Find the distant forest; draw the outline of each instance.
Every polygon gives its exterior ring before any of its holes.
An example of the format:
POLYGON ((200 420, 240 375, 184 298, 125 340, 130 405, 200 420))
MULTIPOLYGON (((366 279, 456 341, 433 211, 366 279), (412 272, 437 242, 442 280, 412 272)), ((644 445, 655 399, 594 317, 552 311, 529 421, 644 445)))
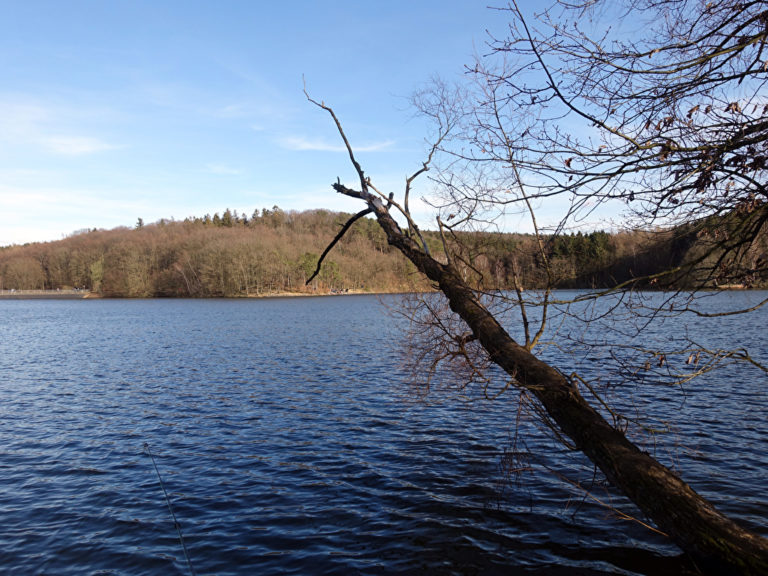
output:
MULTIPOLYGON (((325 260, 320 275, 307 287, 305 283, 315 270, 319 256, 350 215, 322 210, 288 212, 276 207, 255 212, 249 217, 227 210, 221 215, 188 218, 183 221, 163 220, 147 225, 140 218, 134 228, 80 231, 58 241, 0 248, 0 289, 84 289, 109 297, 242 297, 285 293, 372 292, 423 291, 431 288, 399 253, 389 247, 379 226, 371 219, 359 219, 325 260)), ((654 273, 698 259, 704 252, 701 229, 609 233, 600 231, 543 237, 542 249, 534 235, 501 233, 465 233, 461 239, 465 246, 464 271, 488 279, 488 286, 514 287, 514 277, 524 289, 542 287, 548 282, 542 259, 546 259, 557 288, 601 288, 647 276, 639 285, 652 288, 654 273)), ((764 270, 768 254, 768 239, 764 234, 742 261, 737 276, 729 269, 728 278, 738 277, 742 287, 767 287, 768 277, 755 271, 764 270)), ((674 280, 679 288, 694 282, 716 285, 717 278, 696 279, 689 273, 674 280)), ((426 240, 434 254, 442 253, 442 239, 434 232, 426 232, 426 240)))

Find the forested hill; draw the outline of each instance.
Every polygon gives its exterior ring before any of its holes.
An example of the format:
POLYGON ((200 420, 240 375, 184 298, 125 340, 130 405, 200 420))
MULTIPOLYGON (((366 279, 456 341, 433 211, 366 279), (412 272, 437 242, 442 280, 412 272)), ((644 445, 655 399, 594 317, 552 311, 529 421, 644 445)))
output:
MULTIPOLYGON (((144 224, 140 219, 135 228, 81 231, 59 241, 0 248, 0 290, 83 288, 110 297, 236 297, 295 292, 312 294, 339 291, 388 292, 430 289, 400 253, 390 249, 379 226, 372 219, 359 219, 326 259, 321 272, 309 287, 304 284, 315 269, 319 256, 350 215, 320 210, 288 213, 276 207, 245 217, 229 210, 218 216, 144 224)), ((678 231, 663 233, 638 232, 614 234, 599 232, 570 234, 545 239, 545 252, 556 286, 567 288, 608 286, 679 264, 700 251, 698 238, 678 231)), ((461 237, 467 249, 465 272, 487 278, 490 284, 512 287, 514 277, 524 289, 540 286, 547 282, 541 254, 534 236, 519 234, 476 234, 461 237)), ((739 276, 750 286, 766 286, 765 276, 750 274, 750 267, 766 262, 768 249, 764 238, 760 249, 750 256, 739 276)), ((433 232, 425 234, 433 252, 440 254, 441 241, 433 232)))
POLYGON ((344 215, 327 211, 288 212, 275 208, 245 217, 229 211, 209 217, 144 224, 140 219, 136 227, 78 232, 60 241, 9 247, 0 250, 0 274, 5 289, 29 289, 84 288, 108 297, 229 297, 293 292, 326 293, 331 290, 396 291, 408 289, 411 278, 409 267, 400 255, 390 250, 378 225, 370 220, 360 220, 326 260, 323 270, 311 286, 305 287, 306 280, 314 272, 319 256, 345 220, 344 215))

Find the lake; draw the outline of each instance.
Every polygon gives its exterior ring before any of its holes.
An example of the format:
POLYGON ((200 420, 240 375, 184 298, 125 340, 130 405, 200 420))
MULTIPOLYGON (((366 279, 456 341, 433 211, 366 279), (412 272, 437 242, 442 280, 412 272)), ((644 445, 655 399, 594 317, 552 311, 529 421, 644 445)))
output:
MULTIPOLYGON (((517 404, 512 392, 492 401, 470 401, 452 391, 436 390, 423 399, 409 386, 396 342, 402 338, 401 328, 375 295, 255 300, 0 300, 0 572, 19 574, 191 574, 190 563, 196 574, 679 574, 685 565, 676 548, 638 523, 627 521, 564 481, 566 476, 589 485, 593 469, 579 454, 565 454, 530 420, 520 424, 536 473, 507 477, 504 456, 515 444, 517 404), (188 563, 169 509, 169 500, 190 559, 188 563)), ((712 373, 680 390, 638 391, 636 397, 657 419, 673 421, 672 432, 654 438, 661 459, 673 463, 694 487, 739 521, 768 537, 765 472, 768 467, 767 379, 761 371, 740 369, 712 373)), ((735 336, 759 359, 768 363, 765 336, 768 313, 762 309, 753 315, 715 319, 715 325, 691 323, 699 339, 718 347, 735 336)), ((602 486, 592 486, 592 495, 633 513, 624 499, 602 486)), ((720 299, 760 299, 757 293, 729 293, 720 299)))

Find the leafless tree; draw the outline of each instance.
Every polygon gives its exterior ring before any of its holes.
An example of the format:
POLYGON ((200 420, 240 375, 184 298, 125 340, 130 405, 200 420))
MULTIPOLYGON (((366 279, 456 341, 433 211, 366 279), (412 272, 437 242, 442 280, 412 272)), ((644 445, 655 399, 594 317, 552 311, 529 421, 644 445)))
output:
POLYGON ((479 386, 487 396, 513 388, 567 446, 582 451, 664 534, 708 567, 754 574, 768 573, 768 542, 725 517, 673 472, 627 439, 627 425, 640 420, 615 411, 591 382, 566 366, 553 366, 535 353, 553 319, 571 316, 583 322, 584 330, 576 339, 563 335, 560 345, 599 346, 614 365, 613 378, 631 378, 641 372, 679 384, 733 360, 757 364, 745 350, 713 350, 686 340, 658 349, 628 337, 609 347, 606 337, 589 340, 588 327, 614 327, 637 338, 654 322, 691 315, 713 315, 698 303, 696 289, 749 283, 766 275, 766 256, 756 248, 768 233, 767 157, 768 153, 768 100, 765 88, 768 66, 768 9, 764 2, 682 0, 586 1, 560 2, 531 21, 514 3, 503 9, 510 19, 508 36, 489 40, 490 52, 467 70, 471 84, 457 91, 440 84, 417 95, 416 106, 436 122, 425 163, 406 181, 401 198, 384 192, 364 173, 332 107, 306 96, 331 115, 359 178, 353 187, 337 181, 332 188, 367 205, 356 217, 373 213, 391 245, 400 250, 445 298, 420 297, 410 313, 421 337, 412 353, 424 368, 427 382, 443 366, 459 374, 464 386, 479 386), (558 272, 550 257, 553 240, 598 210, 620 203, 629 223, 670 236, 680 252, 656 269, 564 300, 557 292, 558 272), (482 248, 479 231, 504 228, 518 214, 525 214, 535 240, 531 245, 543 279, 535 292, 525 285, 514 255, 510 258, 506 285, 494 281, 498 274, 479 264, 482 248), (415 178, 429 170, 435 189, 427 200, 434 208, 442 250, 431 249, 409 208, 415 178), (557 219, 540 219, 542 209, 552 200, 565 207, 557 219), (514 306, 512 336, 500 320, 514 306), (673 289, 649 295, 638 288, 673 289), (600 17, 610 11, 612 29, 600 17), (493 366, 505 373, 500 385, 493 366), (670 368, 673 355, 685 360, 670 368))

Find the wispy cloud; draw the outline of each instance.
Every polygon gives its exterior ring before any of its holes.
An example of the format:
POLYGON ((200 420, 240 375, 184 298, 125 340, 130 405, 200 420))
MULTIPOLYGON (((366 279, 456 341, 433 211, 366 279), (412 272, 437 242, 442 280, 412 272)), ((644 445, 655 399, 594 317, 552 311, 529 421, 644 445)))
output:
MULTIPOLYGON (((35 146, 59 155, 78 156, 96 153, 119 148, 99 138, 81 134, 79 129, 72 129, 64 119, 73 117, 77 118, 77 114, 69 110, 38 103, 21 102, 22 97, 11 97, 0 95, 0 143, 4 142, 16 146, 23 144, 35 146)), ((82 121, 89 118, 80 116, 77 120, 82 121)))
POLYGON ((239 175, 243 173, 242 170, 224 164, 212 163, 208 163, 205 168, 208 172, 219 175, 239 175))
POLYGON ((207 110, 207 114, 217 119, 232 120, 242 120, 255 121, 256 124, 270 123, 292 115, 292 107, 288 104, 277 99, 255 98, 212 107, 207 110))
MULTIPOLYGON (((291 137, 284 137, 279 140, 279 144, 284 148, 297 151, 316 151, 339 152, 346 152, 346 148, 341 144, 334 144, 324 141, 315 139, 311 139, 300 136, 295 136, 291 137)), ((391 140, 360 146, 354 148, 356 152, 370 152, 379 151, 391 147, 395 142, 391 140)))
POLYGON ((242 103, 232 104, 221 107, 213 111, 213 115, 217 117, 231 119, 247 117, 252 115, 253 113, 249 105, 242 103))
POLYGON ((114 149, 118 147, 95 138, 79 136, 44 136, 36 139, 44 147, 57 154, 71 156, 78 156, 96 153, 114 149))

